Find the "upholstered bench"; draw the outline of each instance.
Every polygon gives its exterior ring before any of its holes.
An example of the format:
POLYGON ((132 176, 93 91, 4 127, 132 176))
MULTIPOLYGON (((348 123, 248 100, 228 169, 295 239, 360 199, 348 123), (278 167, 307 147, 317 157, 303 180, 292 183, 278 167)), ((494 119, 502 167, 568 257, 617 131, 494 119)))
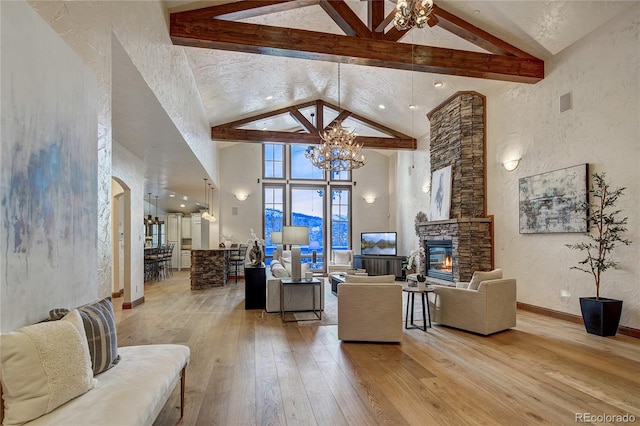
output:
POLYGON ((88 318, 92 309, 103 319, 113 314, 110 299, 108 298, 94 304, 70 311, 59 320, 34 324, 0 336, 0 374, 3 404, 0 416, 3 425, 152 425, 180 381, 181 417, 184 409, 185 370, 190 358, 190 347, 174 344, 157 344, 123 347, 109 347, 106 342, 116 343, 115 330, 108 331, 110 320, 99 324, 88 318), (88 327, 101 330, 100 339, 86 331, 88 327))

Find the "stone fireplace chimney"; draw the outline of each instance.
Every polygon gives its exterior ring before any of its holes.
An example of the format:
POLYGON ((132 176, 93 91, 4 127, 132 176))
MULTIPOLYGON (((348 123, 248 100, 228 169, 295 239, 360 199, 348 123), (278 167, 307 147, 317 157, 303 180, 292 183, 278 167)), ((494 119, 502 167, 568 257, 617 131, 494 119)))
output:
POLYGON ((427 114, 431 124, 431 172, 451 165, 452 174, 450 219, 446 220, 423 222, 418 225, 420 243, 429 257, 429 242, 451 242, 452 250, 452 267, 451 274, 453 281, 469 281, 474 270, 491 270, 493 266, 493 217, 486 217, 485 124, 485 96, 475 92, 459 92, 427 114))

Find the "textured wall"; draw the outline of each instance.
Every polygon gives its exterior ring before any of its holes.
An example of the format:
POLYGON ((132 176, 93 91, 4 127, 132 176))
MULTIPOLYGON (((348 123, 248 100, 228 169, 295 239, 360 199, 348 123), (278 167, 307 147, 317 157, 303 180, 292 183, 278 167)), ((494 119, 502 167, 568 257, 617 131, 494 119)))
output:
MULTIPOLYGON (((629 238, 635 242, 615 252, 621 268, 604 274, 602 291, 605 296, 624 299, 622 325, 640 328, 640 266, 637 261, 640 257, 640 220, 637 215, 640 201, 640 81, 637 76, 640 65, 640 3, 625 14, 614 19, 598 30, 546 61, 547 77, 535 85, 504 83, 501 90, 486 92, 487 124, 487 213, 494 216, 495 266, 503 269, 505 275, 518 279, 518 301, 563 312, 579 315, 578 297, 594 295, 595 290, 589 275, 568 269, 580 258, 579 254, 565 248, 563 244, 580 241, 580 236, 572 234, 520 235, 518 229, 518 178, 587 162, 594 171, 606 171, 614 185, 627 187, 626 196, 620 205, 629 217, 629 238), (572 91, 575 107, 570 111, 559 114, 559 96, 572 91), (512 172, 506 172, 500 163, 514 156, 523 158, 519 168, 512 172)), ((423 186, 424 177, 403 173, 403 166, 398 166, 398 187, 415 193, 423 186)), ((397 209, 400 224, 404 221, 405 239, 419 207, 407 203, 397 209)), ((409 153, 398 153, 399 164, 405 164, 409 153)))
MULTIPOLYGON (((193 76, 183 50, 172 45, 168 35, 165 12, 161 3, 156 1, 133 1, 129 2, 87 1, 32 1, 28 2, 84 61, 95 74, 98 82, 98 211, 98 295, 103 296, 111 294, 111 225, 110 221, 112 136, 111 111, 111 36, 115 34, 137 68, 190 147, 197 156, 210 176, 217 176, 216 164, 217 154, 210 141, 210 130, 193 76)), ((140 218, 143 214, 142 205, 134 201, 132 215, 140 218)), ((132 199, 144 199, 144 193, 141 189, 139 193, 132 193, 132 199)), ((141 251, 134 256, 142 256, 142 245, 132 249, 141 251)))
POLYGON ((579 297, 596 295, 593 280, 588 274, 568 269, 582 258, 581 253, 567 249, 564 244, 584 240, 579 234, 520 235, 518 229, 518 182, 520 178, 588 162, 591 172, 606 172, 613 186, 627 186, 626 194, 619 205, 629 217, 629 238, 635 243, 617 248, 614 257, 620 264, 620 269, 606 272, 602 278, 601 295, 624 300, 621 324, 640 329, 640 224, 638 215, 640 195, 640 81, 637 74, 640 68, 640 3, 630 10, 546 62, 547 77, 536 85, 513 85, 494 93, 487 93, 488 167, 488 214, 495 214, 496 267, 502 267, 506 275, 518 279, 518 300, 525 303, 579 315, 579 297), (504 171, 500 163, 512 155, 522 156, 520 166, 513 172, 504 171), (559 96, 569 92, 573 94, 573 110, 559 113, 559 96))
POLYGON ((0 291, 1 333, 47 318, 49 310, 55 307, 73 307, 96 297, 97 263, 97 154, 96 84, 95 77, 82 61, 42 20, 25 2, 2 2, 0 11, 2 33, 1 100, 2 104, 0 190, 0 253, 1 265, 0 291))

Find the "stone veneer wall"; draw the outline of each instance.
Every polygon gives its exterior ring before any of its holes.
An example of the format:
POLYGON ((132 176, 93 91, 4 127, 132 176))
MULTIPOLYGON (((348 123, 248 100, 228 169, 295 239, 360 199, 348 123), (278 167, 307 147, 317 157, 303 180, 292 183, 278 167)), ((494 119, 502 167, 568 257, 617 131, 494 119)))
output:
POLYGON ((208 249, 210 250, 191 250, 191 290, 200 290, 215 287, 221 287, 225 285, 227 280, 226 274, 227 268, 227 259, 226 252, 222 250, 208 249))
POLYGON ((431 173, 451 164, 452 168, 451 208, 450 218, 467 218, 484 217, 486 213, 485 190, 485 97, 475 92, 459 92, 427 115, 431 122, 431 137, 430 141, 431 151, 431 173))
POLYGON ((493 269, 492 227, 493 223, 492 217, 486 217, 485 184, 486 180, 485 163, 485 96, 475 92, 459 92, 428 114, 431 124, 431 172, 450 165, 452 169, 451 206, 449 220, 423 222, 418 225, 419 238, 422 246, 426 248, 426 242, 430 240, 452 240, 452 267, 454 281, 469 281, 474 271, 493 269))

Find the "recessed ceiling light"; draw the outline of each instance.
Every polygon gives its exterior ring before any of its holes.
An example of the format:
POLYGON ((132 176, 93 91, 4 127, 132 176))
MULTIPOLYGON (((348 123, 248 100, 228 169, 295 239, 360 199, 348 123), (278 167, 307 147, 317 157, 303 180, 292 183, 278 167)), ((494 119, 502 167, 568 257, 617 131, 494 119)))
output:
POLYGON ((444 87, 444 83, 441 81, 435 81, 433 84, 434 87, 436 88, 440 88, 444 87))
POLYGON ((169 196, 170 198, 174 198, 175 196, 175 194, 170 194, 169 196))
POLYGON ((263 127, 262 130, 264 131, 268 130, 267 127, 263 127))
POLYGON ((182 208, 185 208, 187 206, 184 204, 180 204, 181 209, 182 208))
POLYGON ((479 15, 481 13, 479 9, 478 11, 477 9, 472 12, 476 15, 479 15))
POLYGON ((268 96, 264 99, 269 100, 273 99, 273 96, 269 95, 271 96, 268 96))
POLYGON ((188 196, 184 196, 182 197, 184 201, 187 201, 188 200, 188 196))
POLYGON ((409 107, 409 109, 413 110, 416 109, 416 105, 412 104, 410 104, 409 107))
POLYGON ((379 104, 379 109, 384 109, 387 107, 383 104, 379 104))
POLYGON ((198 202, 194 203, 199 206, 202 205, 198 202))

